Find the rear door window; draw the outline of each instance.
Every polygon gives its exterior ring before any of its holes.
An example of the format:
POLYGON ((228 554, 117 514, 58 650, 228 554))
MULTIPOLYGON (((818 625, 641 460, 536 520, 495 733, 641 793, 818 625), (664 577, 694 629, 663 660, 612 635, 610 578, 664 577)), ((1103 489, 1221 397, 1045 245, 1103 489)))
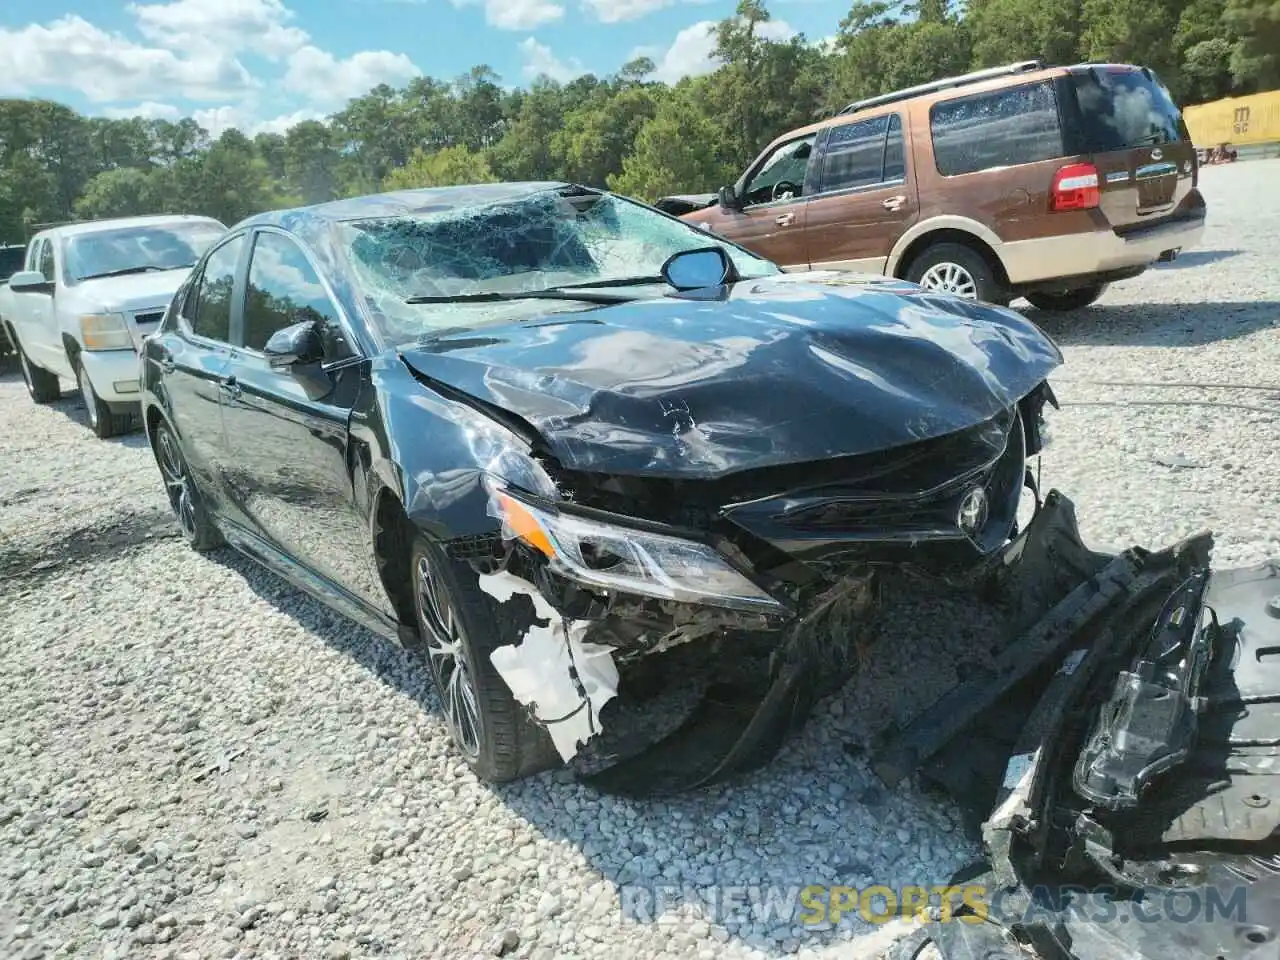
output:
POLYGON ((1052 84, 1048 81, 1003 88, 992 92, 952 99, 934 105, 930 112, 931 130, 937 169, 942 175, 949 176, 1008 166, 1039 162, 1064 156, 1063 140, 1056 96, 1052 84))
POLYGON ((190 320, 193 334, 218 342, 229 342, 232 302, 236 273, 245 238, 241 235, 232 239, 213 251, 207 259, 203 273, 195 292, 194 304, 188 299, 188 307, 191 311, 190 320))
POLYGON ((823 150, 822 169, 819 192, 823 193, 861 188, 904 179, 902 125, 898 114, 892 114, 830 128, 823 150))
POLYGON ((1080 134, 1083 139, 1079 153, 1101 153, 1176 142, 1184 138, 1181 115, 1166 89, 1157 79, 1138 70, 1096 68, 1075 73, 1071 77, 1079 107, 1080 134))

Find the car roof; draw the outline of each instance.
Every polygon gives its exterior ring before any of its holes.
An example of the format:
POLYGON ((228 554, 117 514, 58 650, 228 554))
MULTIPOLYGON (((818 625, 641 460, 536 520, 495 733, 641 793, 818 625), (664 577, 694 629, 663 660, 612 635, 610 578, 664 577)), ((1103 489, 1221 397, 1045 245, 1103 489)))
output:
POLYGON ((451 210, 513 201, 542 192, 575 186, 561 181, 533 181, 527 182, 478 184, 394 191, 300 207, 271 211, 255 215, 237 224, 237 228, 261 225, 275 225, 289 230, 355 220, 444 212, 451 210))
POLYGON ((77 236, 131 227, 190 222, 211 223, 222 227, 220 222, 212 218, 199 215, 150 215, 144 216, 98 220, 62 225, 42 231, 43 235, 64 237, 77 236))

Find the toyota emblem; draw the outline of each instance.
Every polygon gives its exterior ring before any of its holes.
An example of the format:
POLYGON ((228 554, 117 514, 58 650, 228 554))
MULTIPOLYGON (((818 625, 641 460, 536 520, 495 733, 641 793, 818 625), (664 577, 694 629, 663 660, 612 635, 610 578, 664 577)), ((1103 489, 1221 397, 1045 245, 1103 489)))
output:
POLYGON ((961 502, 957 514, 957 524, 964 533, 971 536, 977 534, 985 524, 988 516, 988 504, 985 492, 981 487, 975 487, 966 493, 961 502))

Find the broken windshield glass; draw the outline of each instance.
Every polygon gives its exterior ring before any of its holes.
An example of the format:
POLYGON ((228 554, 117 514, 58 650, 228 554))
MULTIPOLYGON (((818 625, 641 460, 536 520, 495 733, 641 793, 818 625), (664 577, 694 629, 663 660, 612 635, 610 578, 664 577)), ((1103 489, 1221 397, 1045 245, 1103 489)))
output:
POLYGON ((674 254, 715 244, 723 247, 744 279, 777 274, 776 266, 732 245, 717 242, 705 233, 624 198, 580 189, 547 190, 515 201, 344 222, 339 227, 339 236, 384 336, 392 343, 405 343, 446 327, 473 327, 503 319, 517 319, 653 295, 663 263, 674 254), (596 286, 610 288, 612 295, 591 296, 586 292, 596 286), (551 292, 576 287, 575 293, 561 298, 551 292))

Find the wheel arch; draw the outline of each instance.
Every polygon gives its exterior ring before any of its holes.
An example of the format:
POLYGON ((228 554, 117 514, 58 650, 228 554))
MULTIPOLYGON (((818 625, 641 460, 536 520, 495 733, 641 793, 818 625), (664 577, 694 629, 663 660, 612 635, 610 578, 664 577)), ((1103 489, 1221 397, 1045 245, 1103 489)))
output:
POLYGON ((972 249, 987 261, 998 281, 1007 288, 1010 281, 997 249, 1001 244, 999 237, 987 227, 977 221, 957 216, 942 216, 918 223, 900 238, 890 255, 885 270, 886 275, 903 279, 915 259, 929 247, 941 243, 956 243, 972 249))

